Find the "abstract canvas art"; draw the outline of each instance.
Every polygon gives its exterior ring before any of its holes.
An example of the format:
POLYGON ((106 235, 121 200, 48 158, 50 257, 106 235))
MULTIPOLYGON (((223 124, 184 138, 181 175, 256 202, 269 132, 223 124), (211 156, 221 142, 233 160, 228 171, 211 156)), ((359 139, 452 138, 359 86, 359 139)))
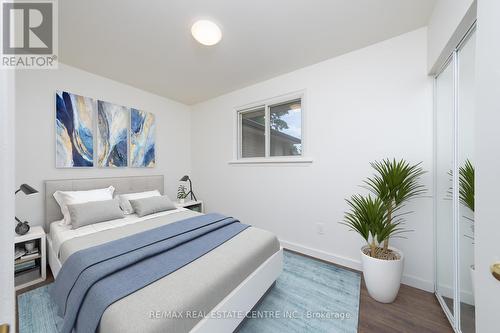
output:
POLYGON ((56 91, 56 168, 86 167, 93 167, 93 119, 96 108, 96 101, 91 98, 85 97, 62 91, 56 91))
POLYGON ((154 167, 156 162, 155 155, 155 118, 154 114, 147 112, 134 109, 131 109, 130 138, 130 145, 131 167, 154 167))
POLYGON ((130 109, 126 107, 103 101, 98 101, 98 120, 97 145, 98 167, 127 167, 128 163, 128 133, 130 114, 130 109))

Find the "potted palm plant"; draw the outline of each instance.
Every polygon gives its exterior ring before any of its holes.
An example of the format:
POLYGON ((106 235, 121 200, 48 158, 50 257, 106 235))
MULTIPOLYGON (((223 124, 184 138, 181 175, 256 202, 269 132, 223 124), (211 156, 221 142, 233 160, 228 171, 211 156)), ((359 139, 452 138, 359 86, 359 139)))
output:
POLYGON ((373 198, 369 195, 365 197, 359 195, 355 195, 346 201, 350 207, 350 211, 346 212, 342 224, 346 225, 361 235, 367 244, 361 248, 361 254, 364 278, 369 293, 371 297, 380 302, 389 303, 393 301, 397 295, 399 289, 403 266, 403 253, 395 249, 385 252, 383 246, 384 242, 391 237, 406 231, 400 225, 401 221, 398 220, 388 223, 388 211, 384 202, 378 197, 373 198))
POLYGON ((426 188, 418 183, 424 172, 420 166, 421 163, 412 165, 403 160, 398 161, 386 159, 379 162, 370 163, 376 172, 373 176, 365 181, 365 187, 371 191, 375 197, 352 196, 348 203, 351 209, 345 215, 343 223, 361 235, 367 243, 361 250, 361 255, 365 282, 370 296, 379 302, 388 303, 393 302, 399 290, 403 269, 404 255, 401 250, 389 246, 390 239, 396 237, 408 231, 403 226, 405 213, 401 213, 401 210, 408 201, 424 193, 426 188))
MULTIPOLYGON (((466 216, 464 214, 463 218, 470 221, 471 225, 472 236, 464 235, 466 238, 471 238, 474 243, 474 212, 475 208, 474 191, 474 167, 468 158, 466 159, 463 166, 459 166, 459 201, 461 205, 469 209, 472 213, 472 217, 466 216)), ((472 263, 469 268, 472 286, 473 291, 474 290, 475 282, 475 267, 472 263)), ((452 187, 450 187, 447 195, 447 199, 452 200, 453 191, 452 187)), ((451 177, 453 177, 453 173, 451 170, 447 173, 451 177)))
MULTIPOLYGON (((472 218, 466 217, 465 218, 471 221, 472 237, 473 242, 474 240, 474 222, 475 200, 474 184, 475 174, 474 167, 468 158, 466 159, 464 165, 459 168, 459 199, 461 204, 472 212, 472 218)), ((470 267, 470 274, 473 291, 475 286, 475 267, 473 263, 470 267)))

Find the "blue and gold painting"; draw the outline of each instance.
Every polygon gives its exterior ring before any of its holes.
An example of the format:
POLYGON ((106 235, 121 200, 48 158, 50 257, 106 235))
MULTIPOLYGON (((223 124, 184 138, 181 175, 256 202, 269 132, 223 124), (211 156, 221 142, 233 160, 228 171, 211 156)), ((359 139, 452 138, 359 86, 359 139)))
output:
POLYGON ((130 112, 129 108, 121 106, 111 103, 98 100, 98 120, 97 145, 98 167, 128 167, 128 134, 130 112))
POLYGON ((93 167, 93 119, 96 108, 96 101, 90 97, 85 97, 62 91, 56 91, 56 168, 86 167, 93 167))
POLYGON ((154 167, 156 162, 155 157, 155 118, 154 114, 147 112, 134 109, 131 109, 131 120, 130 143, 131 165, 133 167, 154 167))

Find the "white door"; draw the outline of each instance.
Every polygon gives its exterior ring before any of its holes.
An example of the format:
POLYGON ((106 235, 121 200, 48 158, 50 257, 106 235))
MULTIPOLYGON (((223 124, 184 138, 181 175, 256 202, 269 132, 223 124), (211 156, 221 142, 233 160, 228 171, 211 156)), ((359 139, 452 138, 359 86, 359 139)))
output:
POLYGON ((476 180, 476 216, 475 231, 476 239, 475 250, 476 276, 476 333, 500 332, 500 281, 494 278, 490 271, 490 266, 495 262, 500 262, 500 38, 500 22, 499 18, 500 8, 500 0, 478 0, 478 6, 476 65, 477 109, 476 107, 475 151, 477 163, 476 180))
POLYGON ((14 178, 14 128, 15 124, 14 119, 14 74, 12 70, 0 70, 0 325, 7 323, 10 324, 11 332, 15 331, 14 325, 15 321, 14 266, 13 262, 14 258, 13 242, 14 238, 14 178))

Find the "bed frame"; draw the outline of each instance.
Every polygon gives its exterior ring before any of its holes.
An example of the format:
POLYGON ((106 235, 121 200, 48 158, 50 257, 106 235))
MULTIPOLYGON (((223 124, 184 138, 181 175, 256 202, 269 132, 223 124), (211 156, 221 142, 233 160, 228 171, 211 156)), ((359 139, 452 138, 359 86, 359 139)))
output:
MULTIPOLYGON (((123 177, 53 180, 45 181, 45 230, 49 236, 50 223, 62 219, 62 214, 52 194, 58 190, 69 191, 87 190, 115 186, 115 194, 120 194, 154 190, 157 189, 164 194, 164 177, 161 175, 151 176, 123 177)), ((244 313, 251 310, 276 280, 282 271, 283 251, 281 249, 270 257, 218 304, 211 311, 222 313, 234 311, 244 313)), ((223 319, 215 319, 216 316, 207 316, 190 331, 194 333, 233 332, 244 319, 233 316, 223 319)), ((47 236, 47 249, 49 266, 56 278, 62 266, 57 254, 53 250, 51 238, 47 236)))

